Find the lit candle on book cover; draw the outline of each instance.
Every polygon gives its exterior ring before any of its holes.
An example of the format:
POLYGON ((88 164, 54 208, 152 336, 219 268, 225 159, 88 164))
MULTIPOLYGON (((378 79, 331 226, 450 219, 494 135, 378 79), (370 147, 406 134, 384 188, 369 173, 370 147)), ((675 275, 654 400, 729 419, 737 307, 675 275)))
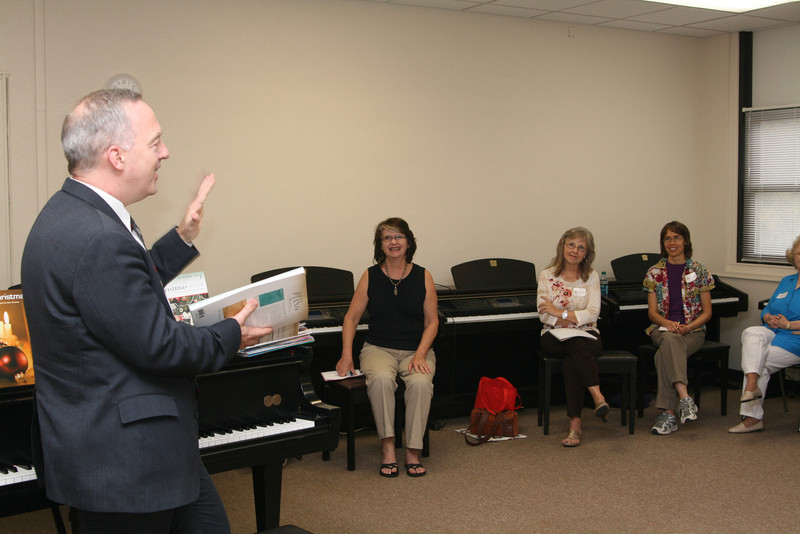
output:
POLYGON ((11 337, 13 334, 12 327, 10 323, 9 318, 8 312, 4 312, 3 336, 7 341, 5 342, 10 344, 11 337))

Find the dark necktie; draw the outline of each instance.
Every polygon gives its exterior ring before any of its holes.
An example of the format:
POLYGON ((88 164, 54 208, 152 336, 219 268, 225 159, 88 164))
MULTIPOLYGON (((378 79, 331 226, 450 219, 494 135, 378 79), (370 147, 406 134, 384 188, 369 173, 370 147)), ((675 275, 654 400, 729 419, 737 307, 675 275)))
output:
POLYGON ((142 244, 146 248, 142 234, 138 226, 132 218, 131 217, 130 222, 131 229, 133 232, 138 238, 142 244))

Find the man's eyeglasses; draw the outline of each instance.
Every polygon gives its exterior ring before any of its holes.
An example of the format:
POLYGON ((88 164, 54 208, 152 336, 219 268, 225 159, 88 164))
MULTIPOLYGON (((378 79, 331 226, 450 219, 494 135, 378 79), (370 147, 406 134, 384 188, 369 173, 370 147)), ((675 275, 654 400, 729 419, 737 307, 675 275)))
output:
POLYGON ((403 240, 406 239, 406 236, 401 234, 396 234, 398 235, 387 235, 382 237, 382 241, 386 243, 388 243, 394 241, 398 241, 398 242, 403 240))
POLYGON ((576 249, 576 247, 579 252, 585 252, 587 248, 583 245, 577 245, 573 242, 569 242, 571 243, 566 243, 566 247, 571 250, 575 250, 576 249))

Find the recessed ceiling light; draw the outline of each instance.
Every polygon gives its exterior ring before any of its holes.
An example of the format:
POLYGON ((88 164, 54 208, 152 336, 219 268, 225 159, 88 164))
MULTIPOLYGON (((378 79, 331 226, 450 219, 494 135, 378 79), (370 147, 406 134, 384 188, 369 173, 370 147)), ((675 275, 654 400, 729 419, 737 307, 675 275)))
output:
POLYGON ((791 2, 795 0, 695 0, 672 0, 668 2, 656 0, 645 0, 651 2, 700 8, 740 13, 791 2))

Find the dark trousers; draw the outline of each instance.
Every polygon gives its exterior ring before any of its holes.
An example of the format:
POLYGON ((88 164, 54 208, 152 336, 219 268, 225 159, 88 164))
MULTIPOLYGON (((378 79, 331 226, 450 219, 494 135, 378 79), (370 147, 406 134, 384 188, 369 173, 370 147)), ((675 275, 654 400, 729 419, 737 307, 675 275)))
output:
MULTIPOLYGON (((148 513, 131 513, 93 512, 73 509, 71 515, 73 531, 79 534, 139 534, 143 533, 154 534, 230 534, 230 525, 221 499, 208 473, 203 469, 201 474, 200 493, 197 501, 178 508, 148 513)), ((135 487, 130 490, 136 491, 135 487)))
POLYGON ((591 339, 584 337, 576 337, 560 341, 549 332, 542 335, 540 339, 540 347, 548 356, 563 359, 563 373, 568 417, 580 417, 586 388, 599 385, 599 377, 597 359, 602 353, 602 344, 598 333, 589 331, 597 339, 591 339))

